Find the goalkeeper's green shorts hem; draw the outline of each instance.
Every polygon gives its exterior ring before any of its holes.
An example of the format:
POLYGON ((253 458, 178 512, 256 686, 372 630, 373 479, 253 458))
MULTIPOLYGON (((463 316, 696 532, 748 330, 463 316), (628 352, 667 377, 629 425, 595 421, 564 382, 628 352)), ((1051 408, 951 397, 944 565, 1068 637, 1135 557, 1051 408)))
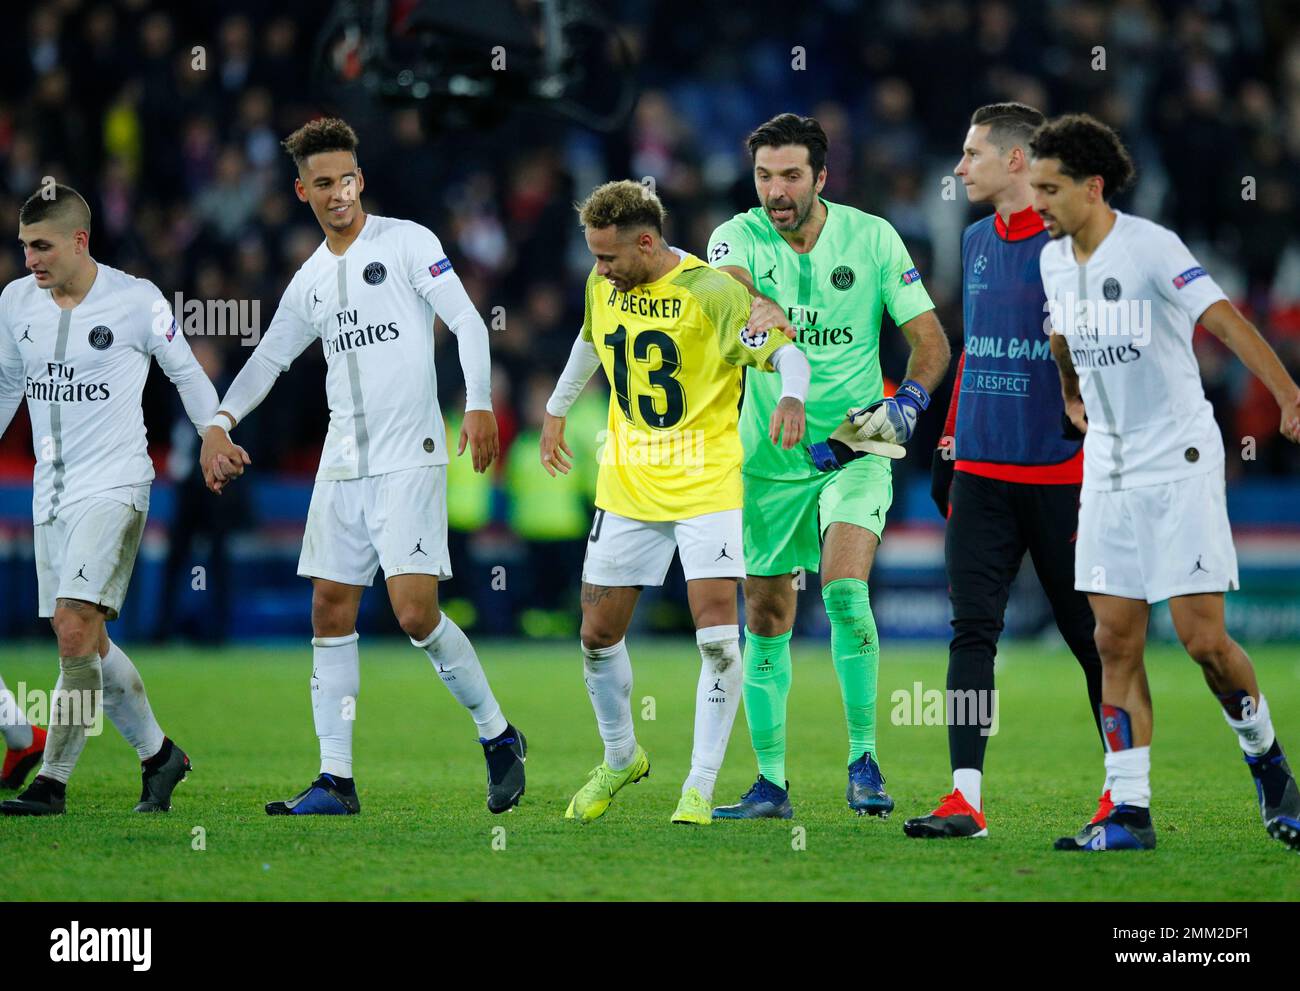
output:
POLYGON ((791 574, 797 569, 812 573, 820 570, 821 541, 830 523, 841 522, 862 526, 881 538, 892 499, 892 469, 887 459, 870 456, 855 460, 842 470, 795 480, 780 480, 744 475, 743 535, 746 570, 749 575, 767 576, 791 574))

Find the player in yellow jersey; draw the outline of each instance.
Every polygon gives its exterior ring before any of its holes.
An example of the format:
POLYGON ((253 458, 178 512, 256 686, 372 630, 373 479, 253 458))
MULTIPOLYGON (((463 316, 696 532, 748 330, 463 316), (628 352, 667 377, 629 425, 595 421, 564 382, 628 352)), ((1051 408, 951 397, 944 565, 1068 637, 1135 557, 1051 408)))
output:
POLYGON ((804 355, 777 331, 749 330, 751 296, 738 281, 663 241, 663 205, 649 189, 628 180, 600 185, 578 209, 595 265, 586 283, 584 325, 548 405, 540 443, 542 464, 553 474, 570 470, 572 454, 564 439, 565 413, 599 365, 612 383, 608 431, 599 471, 595 514, 582 575, 582 643, 585 677, 606 755, 571 801, 565 816, 589 823, 604 813, 618 789, 649 774, 649 759, 635 739, 630 705, 632 670, 624 639, 642 586, 662 584, 676 550, 681 556, 702 664, 697 690, 692 763, 672 822, 706 825, 711 821, 713 787, 739 703, 742 679, 736 583, 745 576, 741 522, 743 453, 737 425, 743 365, 782 376, 782 396, 769 421, 769 439, 788 450, 802 439, 810 367, 804 355))

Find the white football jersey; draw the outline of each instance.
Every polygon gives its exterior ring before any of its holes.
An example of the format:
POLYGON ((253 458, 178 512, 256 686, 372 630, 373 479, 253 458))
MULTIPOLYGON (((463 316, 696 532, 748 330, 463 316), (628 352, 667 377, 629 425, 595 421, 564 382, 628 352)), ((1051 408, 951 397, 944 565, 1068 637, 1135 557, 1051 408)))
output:
MULTIPOLYGON (((240 421, 263 398, 271 383, 311 343, 320 338, 327 366, 326 389, 331 418, 316 478, 324 480, 366 477, 421 466, 448 464, 446 433, 437 399, 433 330, 435 314, 448 308, 450 296, 465 300, 463 288, 437 238, 427 228, 410 221, 367 215, 363 228, 342 256, 334 255, 324 241, 293 277, 261 342, 220 405, 240 421)), ((467 409, 491 409, 485 381, 468 383, 467 409)))
POLYGON ((97 262, 97 275, 85 297, 73 309, 61 309, 31 275, 10 283, 0 294, 0 432, 7 427, 19 403, 25 396, 31 420, 36 465, 33 482, 33 516, 37 524, 54 519, 61 510, 85 498, 129 486, 146 485, 154 478, 141 403, 151 355, 179 389, 188 415, 200 432, 217 410, 217 393, 197 362, 164 297, 152 283, 97 262))
POLYGON ((1084 488, 1115 490, 1164 483, 1219 469, 1224 460, 1223 441, 1202 385, 1191 341, 1196 322, 1210 305, 1227 297, 1174 232, 1152 222, 1117 211, 1116 223, 1084 265, 1076 261, 1070 236, 1047 242, 1040 255, 1040 268, 1053 332, 1066 335, 1089 421, 1084 448, 1084 488))

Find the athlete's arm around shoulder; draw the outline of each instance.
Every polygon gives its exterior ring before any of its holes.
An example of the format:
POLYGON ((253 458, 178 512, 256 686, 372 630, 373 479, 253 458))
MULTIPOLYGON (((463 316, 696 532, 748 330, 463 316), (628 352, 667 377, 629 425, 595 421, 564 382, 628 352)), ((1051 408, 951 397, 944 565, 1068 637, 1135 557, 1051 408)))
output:
POLYGON ((753 299, 747 325, 755 333, 780 329, 790 340, 797 336, 783 308, 774 300, 759 291, 754 284, 752 270, 753 238, 747 227, 746 214, 740 214, 716 228, 710 238, 707 259, 710 265, 741 283, 753 299))
POLYGON ((783 381, 781 396, 769 420, 769 440, 789 451, 802 439, 806 428, 805 405, 811 378, 811 369, 807 358, 789 339, 766 329, 754 329, 749 322, 754 301, 745 294, 735 280, 726 277, 725 273, 703 270, 708 273, 699 277, 695 294, 705 317, 713 327, 723 360, 733 365, 749 365, 761 371, 776 371, 783 381))

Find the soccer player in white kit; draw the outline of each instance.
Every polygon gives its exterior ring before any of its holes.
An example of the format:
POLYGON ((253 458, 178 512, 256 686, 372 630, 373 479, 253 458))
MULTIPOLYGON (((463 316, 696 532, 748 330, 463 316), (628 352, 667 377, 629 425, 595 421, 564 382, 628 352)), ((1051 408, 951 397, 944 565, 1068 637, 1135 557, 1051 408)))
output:
POLYGON ((1075 588, 1087 592, 1096 618, 1096 640, 1103 666, 1101 717, 1106 746, 1105 765, 1114 808, 1108 817, 1056 842, 1057 850, 1151 849, 1157 842, 1149 814, 1152 707, 1143 658, 1150 604, 1167 600, 1177 635, 1220 703, 1251 770, 1268 834, 1300 850, 1300 794, 1273 729, 1268 707, 1247 654, 1225 631, 1224 592, 1238 588, 1237 564, 1226 507, 1223 442, 1200 378, 1191 338, 1198 323, 1223 341, 1270 390, 1279 406, 1281 435, 1300 442, 1300 389, 1257 330, 1240 314, 1175 233, 1147 220, 1114 211, 1107 201, 1133 180, 1133 164, 1115 131, 1088 115, 1068 115, 1044 124, 1031 141, 1034 204, 1052 237, 1039 258, 1067 415, 1073 429, 1084 432, 1084 472, 1076 550, 1075 588))
POLYGON ((153 468, 147 449, 141 397, 152 356, 177 387, 187 414, 201 433, 218 406, 216 392, 194 357, 163 296, 153 284, 96 262, 89 253, 90 212, 83 198, 72 188, 55 184, 27 199, 19 214, 19 237, 31 275, 10 283, 0 295, 0 433, 8 427, 20 401, 27 399, 37 463, 33 480, 34 541, 40 616, 50 618, 58 641, 60 675, 53 699, 41 771, 25 791, 0 806, 5 815, 53 815, 65 811, 66 786, 89 734, 97 732, 102 711, 136 750, 142 762, 143 790, 135 812, 168 812, 173 790, 191 768, 189 758, 160 729, 135 666, 107 634, 105 622, 116 618, 123 603, 147 516, 153 468))
POLYGON ((474 718, 488 767, 488 809, 497 814, 515 806, 524 790, 525 737, 504 718, 469 639, 438 606, 438 581, 452 576, 447 547, 446 432, 437 400, 433 331, 435 315, 455 334, 468 397, 458 454, 470 445, 475 471, 486 471, 497 454, 497 429, 490 398, 490 362, 487 330, 435 235, 417 223, 365 214, 359 199, 365 183, 356 158, 357 135, 343 120, 328 118, 307 123, 283 142, 298 168, 296 196, 311 206, 326 238, 290 281, 263 339, 227 391, 200 454, 208 486, 218 492, 249 460, 227 433, 258 406, 277 378, 308 345, 319 339, 325 353, 330 421, 308 513, 298 573, 313 580, 313 711, 321 754, 320 773, 311 786, 290 800, 268 803, 267 814, 354 814, 360 810, 352 769, 352 729, 360 680, 356 618, 362 594, 382 566, 394 614, 412 643, 426 653, 442 681, 474 718), (223 472, 219 457, 229 458, 233 469, 223 472))

